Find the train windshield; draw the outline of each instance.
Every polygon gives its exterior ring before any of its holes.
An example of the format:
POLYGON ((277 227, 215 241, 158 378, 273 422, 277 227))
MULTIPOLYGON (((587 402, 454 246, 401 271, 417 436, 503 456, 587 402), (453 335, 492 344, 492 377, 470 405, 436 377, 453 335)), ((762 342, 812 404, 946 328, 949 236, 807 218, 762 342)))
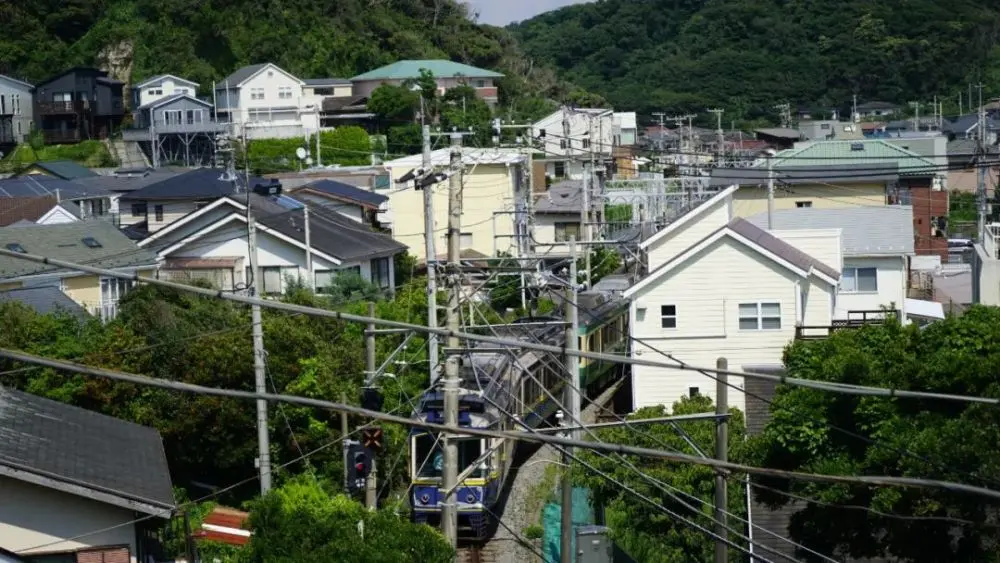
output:
MULTIPOLYGON (((413 438, 413 450, 415 454, 415 473, 418 478, 441 478, 443 473, 443 452, 442 445, 435 435, 427 434, 422 434, 413 438)), ((482 455, 482 440, 474 439, 464 439, 458 441, 459 467, 459 473, 482 455)), ((470 478, 481 478, 485 476, 488 465, 484 460, 470 476, 470 478)))

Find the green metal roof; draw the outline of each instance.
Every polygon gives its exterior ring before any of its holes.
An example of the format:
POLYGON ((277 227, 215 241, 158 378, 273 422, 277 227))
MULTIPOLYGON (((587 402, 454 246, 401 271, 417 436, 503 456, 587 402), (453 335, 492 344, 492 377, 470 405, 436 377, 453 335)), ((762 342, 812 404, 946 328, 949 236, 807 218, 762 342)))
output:
POLYGON ((892 165, 897 164, 900 173, 906 174, 928 169, 934 170, 936 166, 934 162, 916 153, 881 139, 867 139, 865 140, 834 140, 813 142, 803 147, 781 151, 775 155, 773 165, 777 168, 840 166, 849 166, 861 164, 892 165))
MULTIPOLYGON (((0 228, 0 248, 15 250, 17 244, 27 253, 109 269, 153 265, 157 263, 156 253, 147 249, 141 249, 107 220, 98 219, 61 224, 14 226, 0 228), (92 248, 84 242, 84 238, 92 238, 100 245, 92 248)), ((5 256, 0 258, 0 279, 11 278, 59 271, 60 268, 5 256)))
POLYGON ((350 81, 389 80, 402 80, 419 78, 421 69, 429 70, 436 77, 450 78, 460 76, 472 78, 497 78, 505 76, 496 72, 446 60, 402 60, 353 77, 350 81))

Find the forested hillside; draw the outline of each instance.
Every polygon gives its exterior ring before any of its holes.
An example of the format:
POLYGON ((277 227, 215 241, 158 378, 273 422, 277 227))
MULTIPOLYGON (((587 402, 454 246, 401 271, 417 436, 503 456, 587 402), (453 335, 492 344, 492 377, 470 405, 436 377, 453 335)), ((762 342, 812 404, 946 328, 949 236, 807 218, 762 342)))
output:
POLYGON ((506 72, 509 76, 503 81, 501 94, 509 98, 540 94, 558 97, 569 91, 557 83, 551 71, 528 69, 506 30, 475 24, 468 18, 466 6, 453 0, 38 0, 30 2, 0 2, 0 73, 36 82, 72 65, 96 65, 111 71, 114 76, 128 82, 161 73, 180 75, 200 83, 206 95, 212 84, 242 65, 270 61, 301 77, 348 77, 400 59, 446 58, 506 72))
POLYGON ((556 64, 565 79, 606 97, 617 107, 649 111, 704 111, 707 106, 723 106, 727 120, 753 116, 778 103, 806 104, 821 107, 848 107, 853 93, 861 100, 930 101, 934 95, 944 96, 957 107, 958 93, 966 91, 968 82, 985 82, 984 94, 1000 94, 1000 52, 996 48, 1000 26, 1000 8, 994 3, 965 0, 910 0, 897 2, 789 0, 601 0, 550 12, 511 27, 522 48, 539 62, 556 64))

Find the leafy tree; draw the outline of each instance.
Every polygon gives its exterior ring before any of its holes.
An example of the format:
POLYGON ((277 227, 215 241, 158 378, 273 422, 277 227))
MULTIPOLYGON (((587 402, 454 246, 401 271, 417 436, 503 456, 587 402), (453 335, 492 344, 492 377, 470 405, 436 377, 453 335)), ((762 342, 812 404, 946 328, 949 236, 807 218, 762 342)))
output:
POLYGON ((467 85, 461 85, 448 90, 441 99, 440 121, 443 129, 448 130, 473 131, 474 135, 466 141, 469 145, 482 147, 491 145, 491 138, 493 134, 490 123, 492 115, 489 106, 476 93, 475 89, 467 85))
MULTIPOLYGON (((616 249, 598 246, 594 248, 590 251, 591 255, 591 263, 592 273, 590 277, 591 284, 595 284, 603 278, 616 272, 622 267, 622 256, 618 253, 616 249)), ((578 280, 582 283, 586 281, 587 277, 585 272, 586 264, 584 260, 578 258, 577 262, 578 274, 578 280)))
POLYGON ((419 153, 422 149, 422 131, 420 125, 415 123, 405 125, 390 127, 387 134, 388 146, 390 154, 414 154, 419 153))
POLYGON ((376 115, 381 123, 385 125, 409 122, 413 121, 420 106, 420 94, 411 90, 407 87, 388 84, 382 84, 371 93, 367 105, 368 110, 376 115))
POLYGON ((240 558, 247 563, 324 563, 332 561, 354 562, 419 563, 443 563, 452 561, 455 553, 438 532, 426 525, 412 523, 389 511, 370 511, 360 504, 342 495, 332 496, 321 482, 306 475, 274 489, 266 496, 251 503, 250 524, 253 534, 240 558))
MULTIPOLYGON (((649 458, 625 457, 647 476, 665 484, 660 487, 632 470, 616 456, 604 457, 590 451, 577 454, 586 462, 612 478, 608 480, 580 464, 574 464, 573 475, 574 484, 589 488, 598 507, 603 507, 606 520, 616 543, 635 560, 651 563, 672 563, 678 561, 707 561, 712 559, 715 541, 628 492, 622 484, 679 514, 704 526, 711 526, 715 472, 708 467, 679 464, 649 458), (678 493, 674 488, 701 500, 696 500, 678 493), (682 503, 695 507, 694 512, 682 503), (678 496, 673 497, 663 489, 678 496)), ((635 446, 679 451, 694 454, 679 432, 668 424, 643 425, 642 434, 630 428, 607 429, 597 432, 602 441, 635 446)), ((739 463, 744 457, 744 421, 741 411, 730 409, 729 429, 730 459, 739 463)), ((715 421, 684 422, 683 429, 703 451, 714 452, 715 421)), ((674 415, 714 412, 712 401, 703 395, 675 402, 672 411, 674 415)), ((729 485, 728 511, 739 518, 746 518, 745 488, 739 486, 740 481, 734 476, 729 485)), ((661 417, 672 414, 664 406, 643 408, 629 418, 637 419, 661 417)), ((743 523, 736 518, 730 517, 730 529, 743 530, 743 523)), ((742 561, 739 552, 730 554, 731 561, 742 561)))
POLYGON ((321 147, 323 162, 331 162, 347 166, 362 165, 371 165, 371 155, 373 151, 372 142, 368 134, 363 128, 355 126, 342 126, 330 131, 321 131, 321 147))
MULTIPOLYGON (((955 481, 994 488, 1000 479, 1000 457, 995 446, 1000 438, 1000 415, 993 406, 955 402, 865 397, 783 386, 778 390, 771 422, 752 444, 755 464, 784 469, 839 475, 889 475, 955 481), (860 435, 865 439, 849 436, 827 425, 834 425, 860 435)), ((817 551, 855 558, 890 557, 907 561, 996 561, 997 544, 994 523, 998 503, 977 496, 929 489, 851 486, 771 480, 760 483, 822 501, 808 504, 792 518, 790 533, 795 540, 817 551), (966 519, 975 525, 930 519, 914 520, 891 518, 885 514, 966 519), (866 507, 876 511, 863 514, 839 507, 849 505, 866 507)), ((785 351, 785 364, 790 376, 829 382, 991 397, 1000 397, 996 374, 1000 366, 1000 308, 973 307, 960 317, 951 317, 923 328, 895 323, 839 332, 824 340, 797 341, 785 351)), ((789 497, 759 489, 756 497, 777 507, 789 503, 789 497)))

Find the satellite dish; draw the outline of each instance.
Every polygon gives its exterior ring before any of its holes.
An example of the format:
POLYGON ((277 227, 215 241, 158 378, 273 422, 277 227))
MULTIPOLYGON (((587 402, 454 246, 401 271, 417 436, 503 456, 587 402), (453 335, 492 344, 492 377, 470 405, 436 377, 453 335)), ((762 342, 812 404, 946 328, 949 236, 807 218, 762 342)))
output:
POLYGON ((300 147, 296 149, 296 155, 300 160, 304 160, 306 158, 307 154, 306 150, 302 147, 300 147))
POLYGON ((305 162, 308 166, 311 166, 313 163, 313 159, 310 157, 306 157, 305 162))

